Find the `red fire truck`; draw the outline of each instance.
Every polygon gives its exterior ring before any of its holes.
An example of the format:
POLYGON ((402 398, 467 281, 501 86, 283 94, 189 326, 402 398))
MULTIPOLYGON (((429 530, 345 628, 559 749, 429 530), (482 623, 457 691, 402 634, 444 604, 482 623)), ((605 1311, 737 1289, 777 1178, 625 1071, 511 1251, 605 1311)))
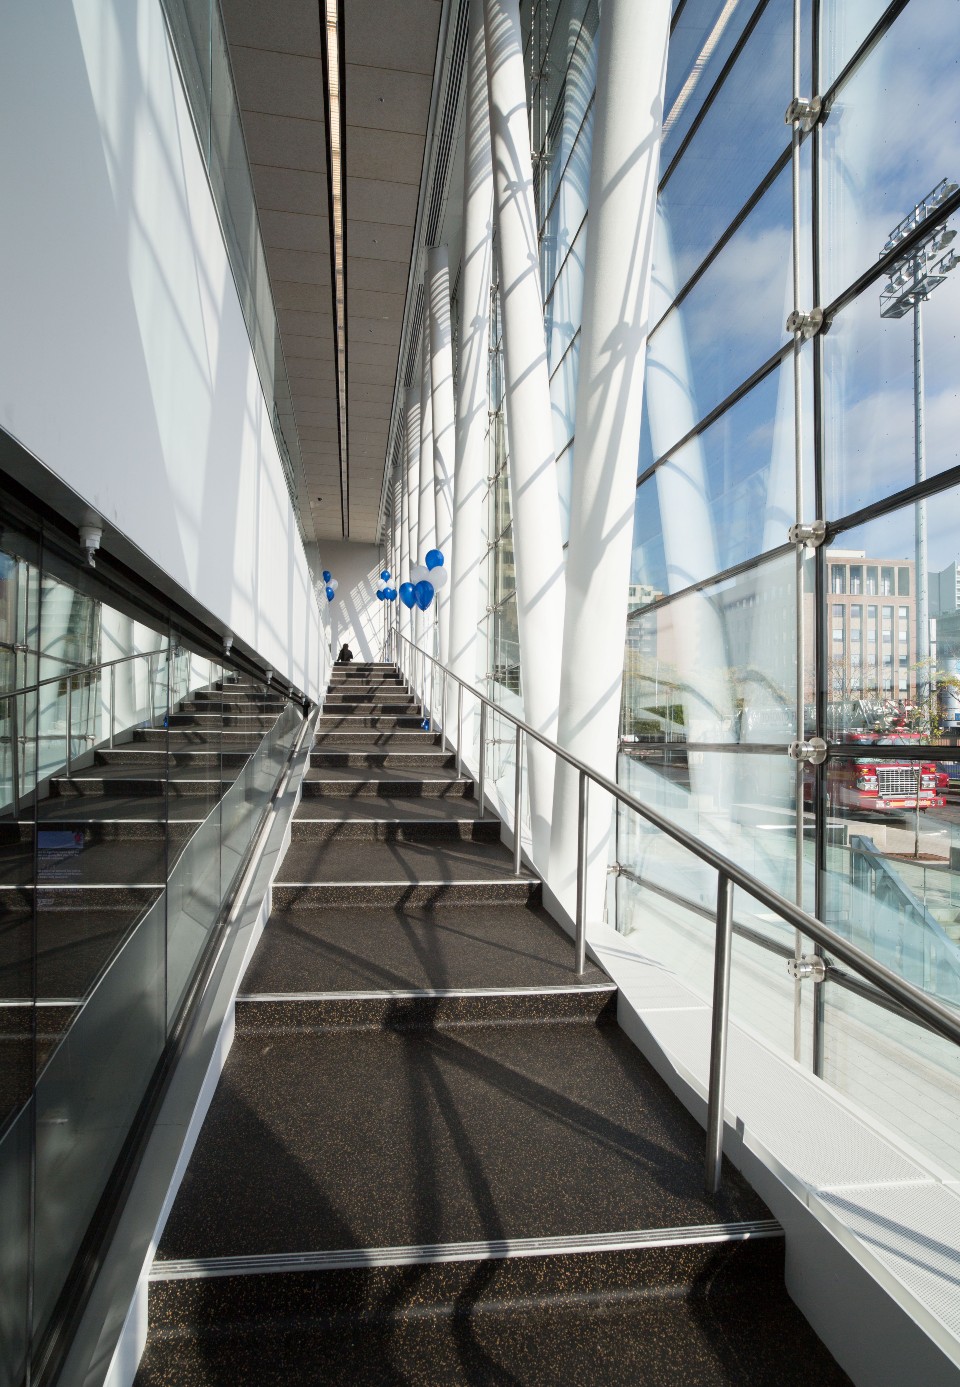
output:
POLYGON ((924 738, 917 726, 917 710, 911 705, 889 701, 879 704, 859 701, 847 707, 846 726, 836 734, 835 740, 864 748, 864 753, 847 759, 831 759, 829 796, 835 808, 877 812, 940 808, 946 803, 935 762, 911 759, 906 751, 902 757, 871 758, 866 748, 917 745, 924 738))

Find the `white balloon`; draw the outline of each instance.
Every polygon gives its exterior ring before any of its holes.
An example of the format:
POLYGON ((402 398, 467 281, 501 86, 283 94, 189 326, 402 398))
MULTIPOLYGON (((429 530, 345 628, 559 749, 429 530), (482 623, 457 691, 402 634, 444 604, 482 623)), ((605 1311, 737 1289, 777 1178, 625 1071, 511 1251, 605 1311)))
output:
POLYGON ((431 571, 429 579, 438 590, 446 586, 449 579, 449 574, 445 568, 438 567, 431 571))
POLYGON ((337 591, 339 584, 337 579, 333 578, 329 582, 328 586, 335 592, 337 591))
POLYGON ((428 571, 424 565, 417 565, 411 566, 411 576, 410 581, 415 585, 426 578, 428 575, 428 571))

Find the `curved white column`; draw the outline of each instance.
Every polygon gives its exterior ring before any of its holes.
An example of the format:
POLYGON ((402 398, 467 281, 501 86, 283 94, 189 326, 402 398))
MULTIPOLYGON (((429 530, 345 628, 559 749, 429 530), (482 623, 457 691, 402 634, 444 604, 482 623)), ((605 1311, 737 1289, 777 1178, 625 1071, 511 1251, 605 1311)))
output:
MULTIPOLYGON (((563 622, 563 553, 543 322, 543 311, 519 9, 514 0, 484 0, 486 52, 503 330, 505 397, 523 701, 526 719, 549 738, 556 737, 560 665, 559 633, 563 622)), ((528 755, 534 862, 547 865, 553 790, 553 756, 536 750, 528 755)))
MULTIPOLYGON (((589 196, 589 239, 585 274, 571 500, 560 692, 559 739, 563 746, 611 779, 615 778, 644 375, 664 85, 671 10, 670 0, 604 0, 597 56, 597 91, 589 196)), ((575 909, 578 810, 577 773, 562 765, 557 770, 549 883, 570 915, 575 909)), ((602 913, 612 804, 594 791, 590 821, 587 919, 595 919, 602 913)))
MULTIPOLYGON (((421 340, 420 429, 417 547, 413 559, 414 564, 424 564, 426 552, 435 547, 436 511, 434 480, 431 374, 429 347, 429 308, 424 292, 424 316, 421 340)), ((435 619, 435 604, 426 613, 414 608, 418 642, 431 655, 435 654, 433 634, 435 619)))
MULTIPOLYGON (((493 189, 482 0, 472 0, 467 75, 464 198, 456 402, 455 461, 450 568, 449 665, 469 686, 479 683, 482 645, 479 636, 481 566, 484 558, 483 527, 488 416, 487 382, 493 218, 493 189)), ((464 746, 472 747, 475 716, 474 700, 464 698, 464 746)), ((456 715, 456 696, 452 687, 448 690, 447 727, 452 729, 456 715)))
MULTIPOLYGON (((397 583, 409 581, 411 567, 416 561, 418 517, 419 512, 420 394, 418 388, 409 388, 406 392, 404 451, 405 486, 404 491, 404 530, 405 538, 402 568, 397 583)), ((414 620, 412 611, 401 604, 401 633, 410 640, 415 638, 414 620)))
MULTIPOLYGON (((443 552, 445 564, 449 564, 452 530, 453 486, 455 462, 455 428, 450 306, 449 257, 445 245, 428 249, 426 256, 425 297, 429 307, 429 338, 431 365, 431 389, 436 548, 443 552)), ((436 599, 440 661, 447 665, 449 656, 449 627, 450 589, 448 580, 447 587, 437 590, 436 599)))

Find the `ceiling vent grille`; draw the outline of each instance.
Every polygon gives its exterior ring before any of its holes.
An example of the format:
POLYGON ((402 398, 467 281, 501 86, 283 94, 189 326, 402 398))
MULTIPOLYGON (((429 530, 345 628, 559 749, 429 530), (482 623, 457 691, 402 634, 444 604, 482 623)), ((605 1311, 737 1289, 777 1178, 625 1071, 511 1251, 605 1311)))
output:
POLYGON ((454 149, 461 92, 465 70, 469 32, 469 0, 460 0, 448 72, 442 121, 434 152, 432 189, 424 243, 429 247, 435 244, 443 213, 450 163, 454 149))
POLYGON ((396 454, 404 413, 402 389, 414 385, 424 314, 422 271, 425 248, 434 244, 442 223, 451 163, 456 144, 468 49, 470 0, 446 0, 447 23, 442 29, 442 52, 438 52, 437 75, 434 86, 439 92, 429 128, 431 142, 424 171, 407 293, 399 359, 403 366, 395 384, 390 439, 386 453, 377 534, 378 543, 382 536, 387 506, 390 461, 396 454))
POLYGON ((416 378, 417 359, 423 322, 423 287, 421 282, 417 286, 415 307, 410 326, 406 364, 403 378, 405 387, 409 389, 413 386, 416 378))

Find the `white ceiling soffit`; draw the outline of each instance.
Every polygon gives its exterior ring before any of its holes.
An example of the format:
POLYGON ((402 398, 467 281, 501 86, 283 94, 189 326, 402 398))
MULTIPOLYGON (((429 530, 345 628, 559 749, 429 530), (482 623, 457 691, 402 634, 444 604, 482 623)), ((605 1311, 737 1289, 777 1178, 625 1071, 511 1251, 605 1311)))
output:
MULTIPOLYGON (((417 209, 414 249, 410 262, 400 344, 400 366, 394 386, 388 439, 378 488, 377 541, 381 540, 393 471, 398 462, 402 445, 403 391, 418 381, 417 360, 423 321, 423 297, 422 282, 425 250, 439 242, 456 148, 461 107, 465 89, 470 0, 444 0, 425 158, 417 209)), ((457 253, 451 253, 451 272, 456 273, 457 253)))
POLYGON ((262 233, 317 539, 375 540, 389 427, 436 59, 442 0, 340 0, 338 25, 344 90, 344 227, 346 354, 346 524, 341 512, 341 428, 338 416, 338 392, 323 38, 327 0, 285 0, 282 5, 256 0, 221 0, 254 184, 262 233))

